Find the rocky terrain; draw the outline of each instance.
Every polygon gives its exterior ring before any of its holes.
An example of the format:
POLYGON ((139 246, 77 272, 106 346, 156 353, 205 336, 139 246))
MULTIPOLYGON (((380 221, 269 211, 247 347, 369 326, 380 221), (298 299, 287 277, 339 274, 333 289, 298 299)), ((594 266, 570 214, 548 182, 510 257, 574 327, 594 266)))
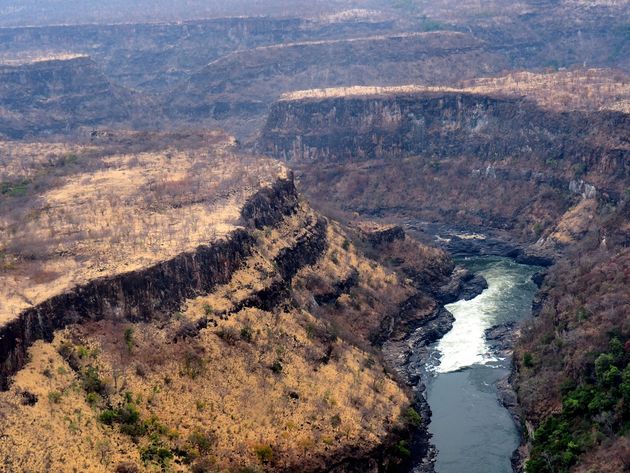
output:
MULTIPOLYGON (((502 78, 478 79, 462 87, 360 87, 310 90, 288 94, 275 104, 258 141, 259 149, 290 164, 298 173, 301 187, 315 202, 334 203, 347 211, 403 222, 422 236, 438 237, 437 243, 456 255, 497 254, 536 264, 553 265, 537 282, 543 286, 534 305, 535 319, 525 326, 514 343, 512 329, 501 327, 487 333, 491 345, 508 353, 515 342, 515 369, 510 379, 517 395, 503 382, 503 400, 523 426, 526 438, 514 461, 515 469, 530 472, 573 471, 622 471, 628 464, 626 391, 628 312, 626 272, 628 219, 628 143, 627 80, 605 78, 599 70, 541 75, 525 73, 502 78), (604 457, 617 459, 602 466, 604 457)), ((393 358, 404 357, 406 347, 413 346, 413 356, 422 356, 426 336, 405 338, 400 349, 391 351, 393 358)), ((436 320, 437 331, 448 330, 448 319, 436 320)))
POLYGON ((403 471, 411 458, 423 458, 428 448, 427 417, 411 407, 417 402, 402 380, 385 371, 379 346, 383 339, 382 328, 397 320, 399 307, 405 307, 404 321, 394 323, 396 333, 405 333, 405 324, 421 324, 439 310, 436 288, 446 283, 454 266, 444 252, 417 244, 399 231, 391 238, 377 228, 344 228, 314 212, 298 195, 289 172, 277 162, 237 155, 229 138, 219 133, 199 138, 199 148, 190 147, 192 138, 178 142, 175 136, 154 138, 169 139, 170 149, 121 154, 121 143, 134 137, 111 135, 84 145, 31 143, 12 150, 3 171, 14 180, 2 188, 4 246, 2 251, 3 313, 0 328, 0 384, 1 464, 15 470, 98 471, 158 471, 166 467, 174 471, 250 468, 275 471, 403 471))
MULTIPOLYGON (((450 215, 452 223, 508 230, 513 237, 534 241, 564 220, 574 219, 588 211, 598 198, 615 203, 622 198, 628 178, 628 113, 613 111, 585 111, 544 108, 530 100, 510 96, 508 91, 491 93, 462 89, 409 87, 393 88, 358 88, 291 93, 274 105, 258 143, 259 149, 290 163, 301 172, 301 183, 307 193, 317 200, 336 199, 348 210, 442 222, 450 215)), ((547 243, 566 244, 580 231, 580 226, 564 224, 547 243)), ((617 89, 626 98, 627 89, 617 89)))

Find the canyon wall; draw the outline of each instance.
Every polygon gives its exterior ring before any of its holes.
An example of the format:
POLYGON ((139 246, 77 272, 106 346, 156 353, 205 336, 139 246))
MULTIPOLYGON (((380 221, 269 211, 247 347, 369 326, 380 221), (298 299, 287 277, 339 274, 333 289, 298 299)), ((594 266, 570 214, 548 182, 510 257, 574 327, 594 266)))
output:
POLYGON ((257 145, 259 150, 290 163, 301 172, 300 181, 307 193, 322 201, 327 194, 348 209, 380 214, 391 213, 438 221, 516 230, 518 236, 531 240, 538 238, 545 225, 555 224, 563 213, 584 198, 598 198, 614 202, 622 197, 630 172, 628 164, 630 117, 622 112, 595 112, 544 110, 526 99, 455 91, 400 92, 383 94, 348 92, 341 89, 328 94, 315 91, 301 99, 283 99, 274 104, 257 145))

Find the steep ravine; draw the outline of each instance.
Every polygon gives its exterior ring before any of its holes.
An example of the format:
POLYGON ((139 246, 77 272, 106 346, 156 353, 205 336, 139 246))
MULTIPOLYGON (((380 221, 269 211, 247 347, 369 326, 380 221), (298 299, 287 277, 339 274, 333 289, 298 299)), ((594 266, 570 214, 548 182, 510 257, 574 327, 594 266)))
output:
MULTIPOLYGON (((188 354, 212 352, 215 341, 208 345, 208 337, 218 337, 223 362, 231 368, 252 356, 238 352, 229 355, 232 345, 242 343, 241 351, 268 346, 256 340, 273 331, 264 325, 275 319, 277 333, 293 330, 287 342, 296 350, 297 335, 304 338, 297 347, 306 346, 307 373, 348 369, 345 352, 366 358, 356 373, 368 373, 375 378, 359 388, 376 394, 356 393, 341 417, 345 426, 361 421, 350 414, 364 403, 372 421, 361 427, 369 438, 327 440, 322 451, 304 456, 274 444, 279 453, 271 471, 355 472, 407 471, 410 459, 432 459, 427 429, 428 411, 422 397, 413 398, 383 370, 379 346, 383 344, 386 359, 388 340, 402 340, 419 327, 425 327, 427 340, 434 340, 449 324, 438 304, 456 297, 472 279, 466 272, 453 271, 453 265, 443 252, 416 244, 399 227, 390 232, 361 233, 365 251, 378 253, 383 262, 396 260, 398 266, 385 269, 375 260, 365 259, 338 225, 318 215, 299 199, 291 177, 251 196, 241 212, 243 229, 235 231, 228 238, 140 271, 98 279, 27 310, 3 328, 0 339, 3 391, 0 398, 7 434, 0 442, 0 458, 19 468, 46 460, 18 454, 22 440, 33 434, 33 440, 47 445, 48 434, 38 433, 39 423, 19 436, 8 428, 25 431, 9 416, 34 416, 49 403, 54 407, 46 412, 58 438, 52 458, 72 444, 88 462, 89 447, 66 437, 65 428, 56 424, 56 412, 65 408, 65 401, 51 401, 51 392, 70 398, 82 382, 61 388, 68 375, 80 379, 97 366, 107 384, 108 360, 122 356, 126 365, 133 363, 140 367, 125 376, 124 388, 140 393, 154 388, 146 378, 154 372, 153 382, 164 383, 164 390, 173 390, 182 383, 195 392, 201 388, 181 372, 163 381, 163 373, 178 373, 178 361, 183 355, 184 373, 188 372, 188 354), (79 352, 98 345, 91 358, 75 360, 67 351, 69 345, 79 352), (251 328, 246 342, 232 340, 235 324, 251 328), (136 334, 125 352, 119 354, 121 330, 136 334), (404 421, 410 398, 421 417, 404 421), (67 363, 53 373, 39 364, 67 363), (346 325, 352 328, 355 347, 344 341, 348 335, 346 325), (295 331, 296 322, 304 324, 307 337, 295 331), (381 414, 392 405, 404 414, 381 414), (44 371, 47 382, 31 380, 44 371), (413 284, 395 274, 412 276, 413 284), (362 337, 370 335, 376 347, 362 337)), ((338 404, 308 398, 314 388, 326 399, 327 382, 306 388, 301 381, 288 393, 292 402, 324 402, 324 413, 338 404)), ((106 435, 121 446, 118 458, 133 460, 128 454, 139 449, 97 422, 84 426, 96 438, 106 435)), ((87 407, 88 419, 96 406, 115 406, 118 393, 111 387, 98 392, 100 401, 87 407)), ((272 363, 247 369, 267 378, 271 373, 278 384, 281 376, 272 363)), ((168 423, 175 421, 167 404, 158 409, 148 400, 148 409, 168 423)), ((288 383, 292 383, 291 371, 298 368, 282 355, 288 383)), ((79 390, 78 397, 67 406, 83 406, 87 394, 79 390)), ((315 431, 332 429, 328 420, 324 427, 314 424, 315 431)), ((402 384, 413 385, 402 369, 402 384)), ((280 405, 284 407, 287 394, 281 391, 280 405)), ((333 419, 333 433, 340 422, 333 419)), ((230 435, 230 424, 222 425, 230 435)), ((290 407, 291 420, 296 407, 290 407)))
MULTIPOLYGON (((392 91, 362 88, 301 92, 277 102, 258 141, 258 149, 292 164, 303 190, 313 201, 404 225, 424 242, 435 242, 458 257, 488 255, 512 258, 519 263, 552 267, 533 276, 533 282, 543 286, 533 303, 534 318, 528 319, 517 341, 510 380, 517 392, 501 381, 502 401, 527 430, 513 467, 535 472, 572 471, 619 471, 630 466, 629 443, 623 427, 628 418, 626 403, 619 403, 621 376, 614 376, 628 361, 627 287, 628 245, 629 114, 621 112, 579 111, 539 105, 525 98, 451 90, 392 91), (604 380, 595 360, 615 360, 610 382, 604 380), (601 403, 602 390, 611 399, 601 403)), ((427 357, 426 338, 422 332, 416 338, 407 336, 385 343, 389 362, 413 383, 422 378, 425 368, 408 368, 415 355, 421 359, 415 366, 424 366, 427 357)), ((427 330, 438 338, 449 330, 452 319, 447 315, 434 318, 427 330)), ((513 331, 507 327, 489 333, 499 350, 510 349, 501 339, 513 331)))

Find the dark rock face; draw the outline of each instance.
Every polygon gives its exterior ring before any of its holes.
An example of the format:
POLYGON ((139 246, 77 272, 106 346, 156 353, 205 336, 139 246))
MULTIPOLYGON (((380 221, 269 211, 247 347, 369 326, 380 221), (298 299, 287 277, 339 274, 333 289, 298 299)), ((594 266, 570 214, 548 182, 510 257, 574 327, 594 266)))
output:
POLYGON ((440 287, 439 294, 439 301, 443 304, 449 304, 461 299, 468 300, 472 299, 488 288, 488 284, 484 277, 474 273, 462 267, 457 267, 446 285, 440 287))
MULTIPOLYGON (((0 328, 0 389, 6 389, 10 381, 10 376, 26 363, 27 348, 35 341, 41 339, 50 341, 55 331, 70 324, 107 318, 133 321, 150 320, 166 316, 178 310, 184 300, 211 291, 216 285, 228 282, 232 274, 251 253, 256 240, 247 231, 237 230, 226 240, 210 245, 199 246, 195 251, 186 253, 148 268, 120 275, 102 278, 76 288, 69 293, 61 294, 23 312, 15 319, 0 328)), ((297 194, 291 180, 280 180, 273 188, 261 190, 263 196, 254 195, 246 205, 252 218, 251 227, 258 228, 276 223, 285 216, 293 213, 297 194), (269 206, 269 198, 275 198, 274 206, 269 206)), ((287 275, 295 270, 295 255, 285 255, 284 264, 287 275)), ((322 245, 318 242, 314 245, 318 248, 322 245)), ((309 253, 307 260, 313 256, 309 253)))
POLYGON ((400 240, 401 241, 405 239, 405 233, 404 229, 400 226, 392 226, 392 227, 374 231, 366 234, 366 238, 369 243, 375 247, 377 247, 391 243, 395 241, 400 240))
MULTIPOLYGON (((305 99, 301 101, 280 101, 274 105, 264 129, 259 145, 260 149, 286 161, 300 163, 318 161, 339 162, 378 159, 395 161, 410 155, 434 156, 439 158, 471 155, 492 158, 512 157, 525 160, 535 156, 562 159, 566 156, 593 165, 612 166, 620 177, 628 177, 630 171, 624 166, 629 153, 620 146, 628 136, 630 117, 620 112, 595 113, 579 112, 563 113, 542 110, 525 100, 455 92, 406 94, 384 96, 348 97, 325 99, 305 99), (605 129, 613 141, 613 145, 595 145, 586 138, 594 136, 598 129, 605 129)), ((517 178, 519 175, 503 169, 498 172, 503 179, 517 178)), ((531 174, 532 179, 553 179, 531 174)), ((498 173, 491 169, 489 173, 498 173)))
POLYGON ((259 229, 277 223, 283 217, 294 213, 298 204, 298 196, 295 189, 292 175, 287 179, 279 180, 273 187, 262 189, 253 196, 246 202, 241 211, 241 216, 247 226, 259 229))
POLYGON ((547 275, 547 271, 539 271, 541 272, 537 272, 531 276, 531 279, 534 284, 540 289, 547 275))

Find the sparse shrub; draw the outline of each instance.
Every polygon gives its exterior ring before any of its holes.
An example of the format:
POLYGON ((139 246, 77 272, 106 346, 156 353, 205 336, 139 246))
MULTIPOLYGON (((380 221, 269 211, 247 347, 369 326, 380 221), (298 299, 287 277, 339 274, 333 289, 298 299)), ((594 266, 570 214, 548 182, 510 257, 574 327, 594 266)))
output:
POLYGON ((577 310, 576 315, 579 321, 583 321, 587 320, 590 316, 590 314, 586 308, 585 307, 581 307, 577 310))
POLYGON ((81 360, 85 360, 89 358, 90 354, 90 350, 86 347, 82 345, 78 345, 76 348, 76 352, 78 356, 81 360))
POLYGON ((134 329, 131 327, 129 327, 125 329, 124 334, 124 341, 127 348, 129 354, 131 354, 134 346, 134 329))
POLYGON ((103 395, 106 393, 107 389, 106 385, 100 378, 98 370, 92 366, 88 366, 83 372, 81 378, 83 389, 88 393, 95 393, 103 395))
POLYGON ((124 463, 120 463, 116 466, 115 473, 139 473, 140 471, 137 465, 133 463, 129 462, 122 462, 124 463))
POLYGON ((142 378, 144 378, 146 375, 146 367, 142 364, 137 364, 135 368, 136 375, 142 378))
POLYGON ((29 406, 34 406, 38 401, 38 396, 35 394, 25 390, 20 393, 22 398, 21 403, 22 405, 29 406))
POLYGON ((111 409, 107 409, 103 411, 102 411, 100 415, 99 416, 99 421, 106 425, 113 425, 114 423, 117 419, 117 415, 115 411, 111 409))
POLYGON ((408 442, 405 440, 399 440, 401 441, 397 442, 394 448, 394 452, 397 456, 402 458, 406 458, 410 457, 411 453, 408 442))
POLYGON ((527 352, 523 355, 523 365, 528 368, 532 368, 534 365, 533 355, 531 353, 527 352))
POLYGON ((239 473, 259 473, 262 471, 257 468, 249 466, 244 467, 240 468, 239 473))
POLYGON ((340 418, 339 414, 336 414, 331 417, 331 426, 334 428, 338 428, 342 423, 341 416, 340 418))
POLYGON ((63 394, 59 391, 54 391, 48 392, 48 399, 51 404, 57 404, 61 401, 62 395, 63 394))
POLYGON ((204 303, 202 307, 203 311, 205 316, 209 316, 213 315, 214 311, 213 307, 209 304, 208 303, 204 303))
POLYGON ((184 362, 183 373, 190 378, 194 380, 198 377, 204 372, 205 368, 205 364, 203 360, 197 353, 193 352, 189 352, 185 354, 184 362))
POLYGON ((241 328, 240 334, 240 338, 245 341, 249 343, 253 342, 253 332, 251 327, 249 326, 243 326, 245 327, 241 328))
POLYGON ((577 163, 575 164, 574 164, 572 168, 573 168, 574 176, 577 178, 581 177, 585 175, 588 169, 588 167, 586 163, 577 163))
POLYGON ((175 456, 170 449, 163 445, 159 438, 154 437, 149 444, 140 450, 140 454, 141 458, 144 463, 153 463, 158 465, 163 470, 167 469, 171 459, 175 456))
POLYGON ((194 463, 191 467, 191 473, 213 473, 218 471, 215 464, 216 463, 209 458, 201 458, 194 463))
POLYGON ((61 345, 58 350, 60 355, 68 364, 73 371, 79 371, 81 366, 80 358, 76 351, 74 346, 70 343, 66 342, 61 345))
POLYGON ((235 345, 238 340, 239 340, 240 336, 239 332, 235 328, 231 327, 222 327, 217 333, 219 337, 229 345, 235 345))
POLYGON ((204 455, 208 454, 216 443, 217 439, 216 435, 212 432, 207 432, 195 431, 189 435, 188 439, 188 443, 200 453, 198 454, 204 455))
POLYGON ((99 419, 103 424, 110 425, 119 424, 120 431, 132 437, 141 437, 147 433, 147 427, 146 423, 142 421, 138 409, 132 404, 127 404, 114 409, 107 409, 101 412, 99 419))
POLYGON ((272 447, 269 445, 262 445, 255 448, 254 451, 259 461, 264 464, 270 463, 273 460, 274 454, 272 447))
POLYGON ((281 361, 279 360, 275 360, 271 367, 272 372, 276 373, 274 374, 278 374, 282 373, 283 369, 283 366, 281 361))
POLYGON ((95 392, 89 392, 86 396, 86 401, 92 406, 98 405, 101 401, 101 397, 95 392))

